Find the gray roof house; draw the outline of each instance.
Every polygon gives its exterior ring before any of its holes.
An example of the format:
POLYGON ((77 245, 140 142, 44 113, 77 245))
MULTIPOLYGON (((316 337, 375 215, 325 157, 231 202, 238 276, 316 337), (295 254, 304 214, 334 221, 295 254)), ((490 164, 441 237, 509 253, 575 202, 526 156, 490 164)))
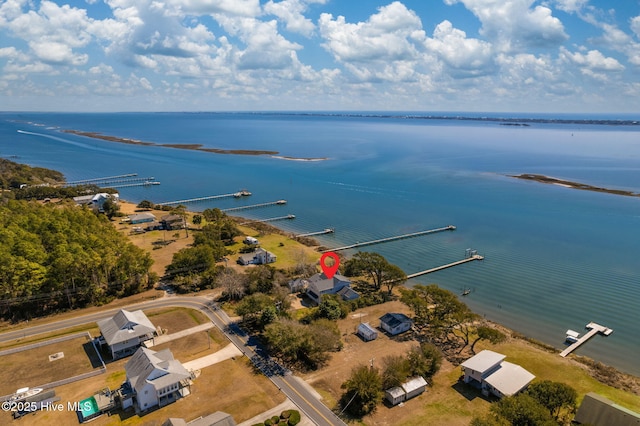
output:
POLYGON ((111 318, 106 319, 96 322, 101 332, 101 343, 108 345, 113 359, 117 359, 131 354, 145 341, 153 338, 155 331, 155 327, 141 310, 130 312, 122 309, 111 318))
POLYGON ((640 426, 640 413, 629 410, 598 394, 591 392, 586 394, 574 418, 574 422, 580 424, 586 424, 594 426, 607 426, 611 425, 622 426, 640 426))
POLYGON ((307 287, 306 294, 311 300, 317 304, 320 304, 323 295, 328 294, 338 294, 345 300, 353 300, 359 297, 358 293, 350 288, 351 282, 347 277, 336 273, 330 280, 324 273, 318 273, 307 279, 307 287))
POLYGON ((410 329, 413 323, 411 319, 404 314, 400 313, 387 313, 379 318, 381 322, 380 327, 385 331, 391 335, 396 335, 406 331, 410 329))
POLYGON ((535 376, 520 366, 509 362, 504 361, 506 356, 489 350, 484 350, 461 364, 464 375, 463 381, 480 388, 484 396, 488 396, 490 393, 500 398, 507 396, 512 396, 525 389, 535 376))
POLYGON ((215 412, 204 417, 199 417, 188 422, 180 418, 170 418, 161 426, 237 426, 231 415, 220 411, 215 412))
POLYGON ((157 352, 141 346, 125 365, 126 377, 135 397, 138 410, 145 411, 156 406, 162 407, 180 398, 189 394, 191 375, 179 361, 174 359, 172 352, 168 348, 157 352))
POLYGON ((242 265, 256 264, 257 265, 272 263, 276 261, 277 257, 272 253, 261 248, 259 248, 254 251, 250 253, 246 253, 239 256, 237 262, 242 265))
POLYGON ((156 218, 154 214, 147 212, 141 212, 143 213, 138 213, 130 215, 129 218, 129 222, 132 224, 147 223, 156 221, 156 218))

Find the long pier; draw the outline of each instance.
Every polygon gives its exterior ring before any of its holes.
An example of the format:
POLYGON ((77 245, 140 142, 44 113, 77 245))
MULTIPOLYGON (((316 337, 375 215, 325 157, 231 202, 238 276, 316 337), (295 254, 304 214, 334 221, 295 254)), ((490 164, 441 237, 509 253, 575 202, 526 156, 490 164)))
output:
MULTIPOLYGON (((115 184, 117 185, 138 182, 153 181, 156 179, 152 177, 142 177, 122 178, 110 179, 91 182, 92 183, 102 185, 100 186, 115 184)), ((79 183, 72 183, 66 185, 71 186, 81 185, 83 183, 77 184, 79 183)))
POLYGON ((591 338, 597 334, 600 333, 606 336, 610 335, 613 331, 613 330, 593 322, 591 322, 584 327, 587 329, 591 329, 587 333, 560 353, 560 357, 565 357, 591 338))
POLYGON ((476 254, 459 261, 454 262, 437 267, 422 271, 407 275, 407 279, 409 279, 424 275, 442 270, 462 264, 473 261, 478 260, 483 260, 484 258, 483 256, 476 254))
POLYGON ((307 233, 299 234, 294 236, 295 238, 304 237, 308 237, 312 236, 321 235, 325 234, 334 233, 334 229, 332 228, 327 228, 321 231, 307 233))
POLYGON ((429 230, 422 231, 390 237, 369 241, 335 248, 322 251, 324 252, 334 251, 340 251, 359 247, 383 243, 403 239, 416 237, 445 231, 452 231, 457 228, 453 225, 448 226, 429 230))
POLYGON ((277 200, 279 201, 269 202, 263 203, 245 206, 235 207, 231 208, 223 209, 220 211, 227 212, 228 212, 244 210, 248 209, 265 207, 275 205, 283 205, 287 204, 287 200, 277 200))
POLYGON ((130 187, 147 186, 151 186, 158 185, 162 184, 158 181, 143 181, 145 182, 133 183, 118 185, 112 185, 108 187, 111 188, 115 188, 113 189, 130 187))
POLYGON ((225 194, 206 196, 180 200, 166 202, 160 203, 156 203, 156 205, 165 205, 184 204, 198 202, 206 201, 216 199, 226 198, 233 197, 238 198, 250 195, 250 193, 246 191, 241 191, 239 192, 225 194))
POLYGON ((288 219, 289 220, 295 219, 296 216, 292 214, 288 214, 290 215, 262 219, 252 220, 245 222, 239 224, 240 226, 247 225, 254 223, 260 223, 276 221, 288 219))
POLYGON ((128 174, 125 174, 121 175, 96 178, 80 180, 65 183, 68 185, 81 184, 91 183, 94 182, 103 181, 107 181, 117 179, 121 179, 133 177, 137 176, 137 173, 132 173, 128 174))

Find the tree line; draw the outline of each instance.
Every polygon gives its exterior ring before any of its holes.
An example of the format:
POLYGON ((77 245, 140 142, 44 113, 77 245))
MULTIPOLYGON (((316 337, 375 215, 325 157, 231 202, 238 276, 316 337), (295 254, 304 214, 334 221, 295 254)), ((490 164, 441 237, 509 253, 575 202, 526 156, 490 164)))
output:
POLYGON ((154 278, 149 272, 152 261, 149 254, 130 243, 128 239, 117 231, 104 215, 97 215, 89 209, 76 206, 71 203, 52 205, 16 200, 5 200, 0 206, 0 313, 4 318, 16 320, 89 305, 106 303, 116 297, 127 296, 148 288, 153 284, 154 278))

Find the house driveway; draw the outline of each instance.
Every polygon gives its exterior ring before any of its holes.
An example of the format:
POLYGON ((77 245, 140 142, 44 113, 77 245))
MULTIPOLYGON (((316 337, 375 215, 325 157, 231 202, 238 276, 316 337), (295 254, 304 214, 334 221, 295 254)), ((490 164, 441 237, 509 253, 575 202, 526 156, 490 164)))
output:
POLYGON ((152 340, 145 343, 146 347, 151 347, 165 343, 174 340, 194 334, 199 332, 206 331, 214 327, 214 325, 211 321, 207 323, 203 324, 180 331, 172 334, 168 334, 154 337, 152 340))
POLYGON ((234 344, 230 343, 224 348, 212 354, 187 362, 182 365, 188 370, 199 370, 206 367, 231 358, 235 356, 242 356, 242 353, 234 344))

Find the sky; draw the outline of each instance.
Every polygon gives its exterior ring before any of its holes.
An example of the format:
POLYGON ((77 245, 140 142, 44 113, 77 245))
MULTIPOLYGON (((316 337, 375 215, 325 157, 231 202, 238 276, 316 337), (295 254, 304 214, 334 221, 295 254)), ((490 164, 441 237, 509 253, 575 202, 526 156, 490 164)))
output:
POLYGON ((599 113, 640 113, 640 0, 173 0, 80 0, 66 1, 0 0, 0 111, 295 111, 437 111, 599 113))

